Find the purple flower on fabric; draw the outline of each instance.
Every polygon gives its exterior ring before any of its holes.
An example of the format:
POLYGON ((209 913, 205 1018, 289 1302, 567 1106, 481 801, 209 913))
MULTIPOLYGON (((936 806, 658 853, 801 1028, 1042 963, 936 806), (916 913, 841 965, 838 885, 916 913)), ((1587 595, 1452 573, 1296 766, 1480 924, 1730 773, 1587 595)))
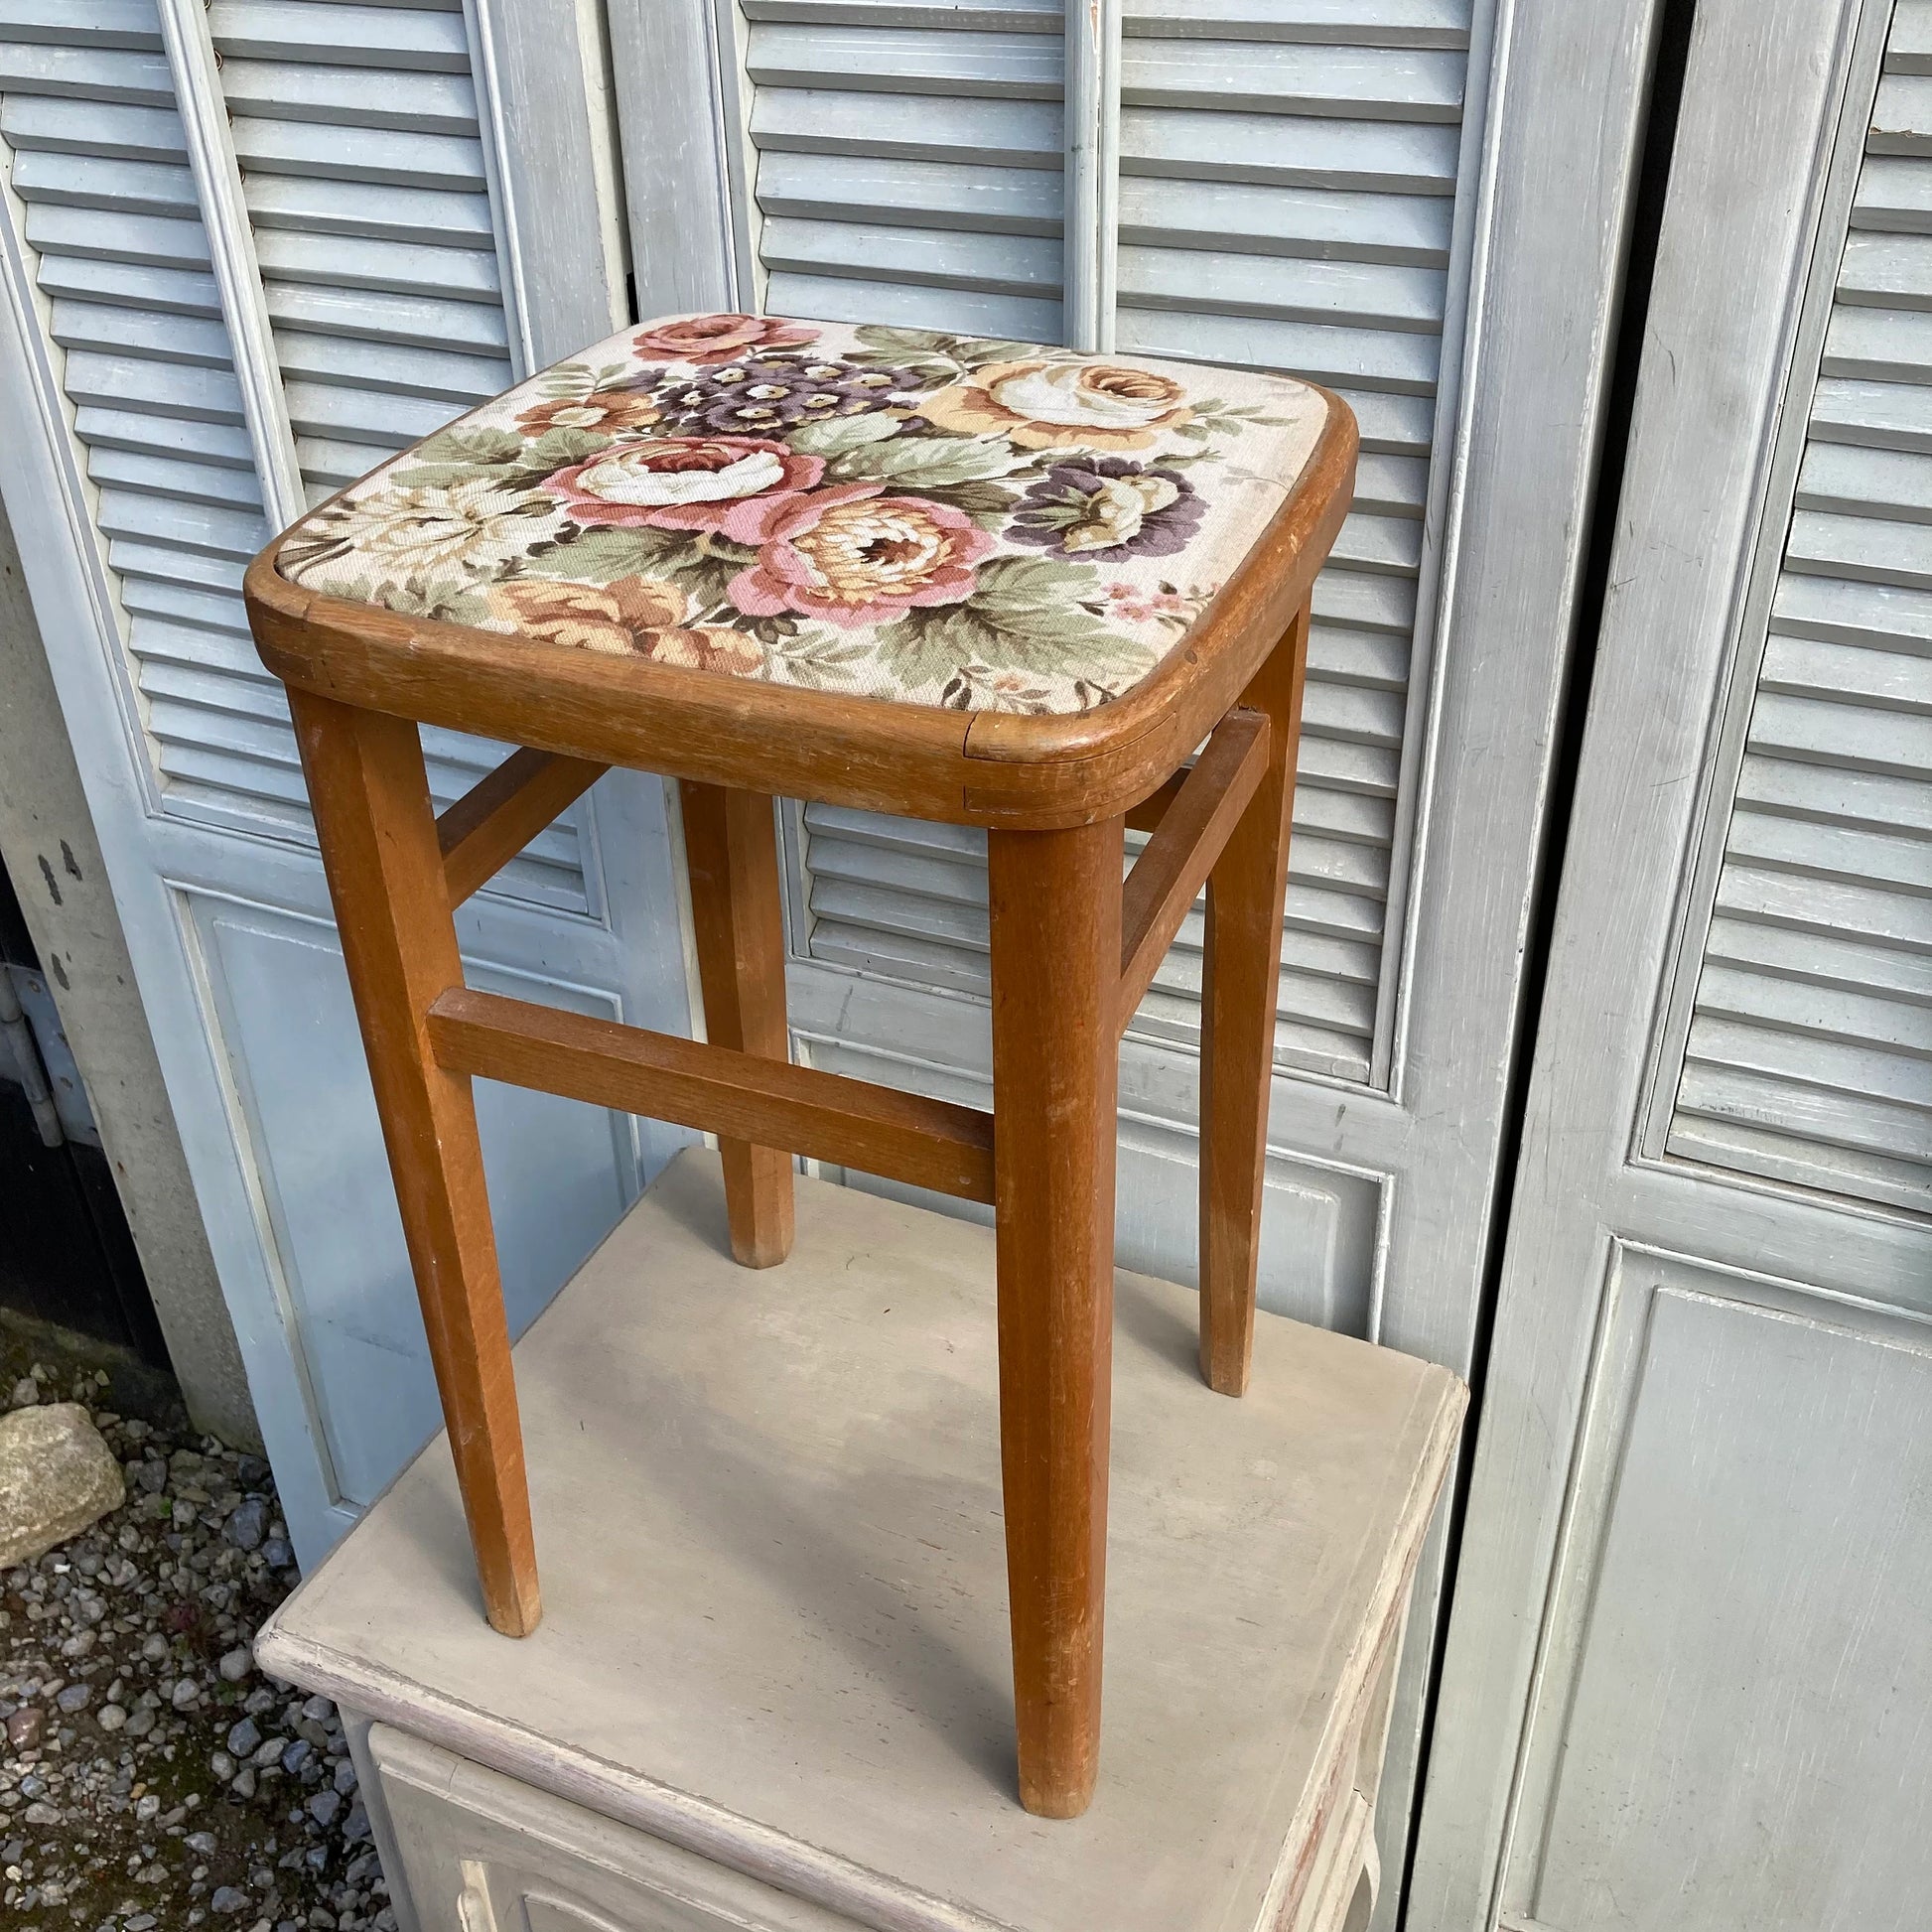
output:
POLYGON ((852 365, 793 356, 748 357, 686 374, 669 374, 658 386, 653 399, 664 414, 666 426, 685 433, 779 437, 800 423, 866 413, 888 407, 897 397, 931 386, 928 378, 912 370, 852 365))
POLYGON ((1007 529, 1009 540, 1082 557, 1174 555, 1183 550, 1196 533, 1206 504, 1178 470, 1144 466, 1126 458, 1094 458, 1053 464, 1044 478, 1028 488, 1007 529))

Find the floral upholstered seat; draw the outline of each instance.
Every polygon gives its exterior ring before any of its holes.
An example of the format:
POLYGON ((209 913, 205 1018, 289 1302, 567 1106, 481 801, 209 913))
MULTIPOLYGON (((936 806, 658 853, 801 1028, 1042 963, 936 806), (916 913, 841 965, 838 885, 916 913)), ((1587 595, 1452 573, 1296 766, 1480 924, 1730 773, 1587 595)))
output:
POLYGON ((1079 713, 1125 693, 1167 657, 1283 506, 1320 438, 1330 405, 1324 392, 1293 379, 902 329, 712 315, 647 323, 543 372, 416 446, 297 524, 276 553, 281 573, 308 591, 560 647, 649 660, 772 683, 972 711, 1079 713))

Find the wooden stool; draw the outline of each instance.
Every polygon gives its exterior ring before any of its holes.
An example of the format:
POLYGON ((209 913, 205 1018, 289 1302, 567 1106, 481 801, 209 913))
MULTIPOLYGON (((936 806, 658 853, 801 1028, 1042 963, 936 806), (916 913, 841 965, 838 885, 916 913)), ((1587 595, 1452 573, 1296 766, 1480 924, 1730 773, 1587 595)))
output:
POLYGON ((791 1235, 794 1153, 995 1205, 1001 1421, 1021 1799, 1031 1812, 1070 1818, 1088 1805, 1097 1765, 1105 1542, 1118 1040, 1203 882, 1207 885, 1201 1095, 1200 1360, 1213 1388, 1239 1395, 1247 1380, 1289 825, 1312 581, 1349 506, 1357 436, 1349 409, 1326 390, 1284 378, 890 329, 712 315, 647 324, 540 374, 405 453, 289 529, 250 566, 245 596, 262 660, 286 683, 490 1623, 511 1636, 534 1629, 540 1609, 518 1417, 470 1080, 479 1075, 717 1132, 724 1154, 732 1253, 754 1268, 783 1260, 791 1235), (995 1109, 989 1114, 788 1064, 773 794, 988 828, 995 1109), (467 989, 451 913, 614 763, 680 780, 708 1044, 467 989), (524 747, 438 819, 428 789, 418 724, 478 733, 524 747), (1123 885, 1127 825, 1153 834, 1123 885))

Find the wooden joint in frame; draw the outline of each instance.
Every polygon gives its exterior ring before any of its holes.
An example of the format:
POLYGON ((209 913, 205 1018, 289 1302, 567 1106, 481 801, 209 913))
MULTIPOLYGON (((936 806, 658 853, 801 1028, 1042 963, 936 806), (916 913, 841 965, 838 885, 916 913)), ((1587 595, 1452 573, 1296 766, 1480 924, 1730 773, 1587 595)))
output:
POLYGON ((1193 902, 1266 772, 1270 751, 1270 721, 1262 712, 1236 707, 1221 721, 1193 766, 1147 799, 1128 822, 1158 803, 1152 836, 1125 882, 1122 908, 1121 972, 1116 1007, 1117 1031, 1126 1028, 1193 902))
POLYGON ((522 850, 609 769, 608 765, 529 749, 517 750, 437 818, 437 832, 451 907, 462 903, 522 850))
POLYGON ((994 1199, 992 1116, 985 1112, 782 1061, 458 986, 439 994, 427 1014, 431 1051, 446 1070, 548 1092, 848 1167, 986 1204, 994 1199))

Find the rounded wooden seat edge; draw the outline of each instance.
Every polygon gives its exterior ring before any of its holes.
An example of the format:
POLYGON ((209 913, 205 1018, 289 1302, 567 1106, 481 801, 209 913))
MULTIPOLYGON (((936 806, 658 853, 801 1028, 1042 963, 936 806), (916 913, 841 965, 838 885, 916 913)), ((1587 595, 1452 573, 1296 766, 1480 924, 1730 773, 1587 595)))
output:
POLYGON ((1325 389, 1330 408, 1318 442, 1284 505, 1184 639, 1148 677, 1116 701, 1079 714, 970 712, 788 686, 640 659, 616 659, 307 591, 279 572, 280 535, 255 556, 244 575, 244 601, 262 663, 285 683, 344 703, 567 756, 782 795, 960 823, 1039 829, 1089 822, 1121 812, 1159 787, 1233 704, 1305 600, 1350 506, 1358 437, 1352 411, 1325 389))

